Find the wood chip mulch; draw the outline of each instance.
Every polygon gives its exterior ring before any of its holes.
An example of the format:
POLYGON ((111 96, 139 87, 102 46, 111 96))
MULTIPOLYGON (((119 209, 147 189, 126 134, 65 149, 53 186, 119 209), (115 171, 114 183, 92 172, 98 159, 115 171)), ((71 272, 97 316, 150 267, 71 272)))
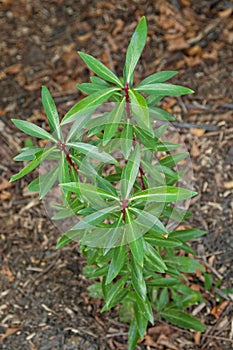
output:
MULTIPOLYGON (((46 119, 41 107, 40 90, 42 85, 46 85, 53 94, 61 116, 79 99, 84 96, 74 87, 78 83, 89 80, 90 73, 75 51, 81 50, 94 55, 118 74, 122 72, 125 51, 134 28, 143 14, 148 18, 148 41, 135 75, 136 82, 155 71, 170 69, 180 72, 171 82, 191 87, 197 93, 183 98, 165 98, 161 106, 178 117, 175 125, 190 152, 194 173, 194 185, 199 194, 191 204, 193 216, 187 224, 207 231, 207 235, 193 242, 200 261, 208 272, 213 274, 213 287, 205 292, 203 276, 198 273, 190 276, 190 283, 202 293, 204 303, 189 311, 206 323, 207 329, 204 334, 179 329, 163 321, 156 321, 154 327, 150 326, 144 341, 138 344, 137 350, 190 350, 194 349, 229 350, 233 348, 232 290, 233 272, 232 192, 233 130, 232 76, 233 58, 232 49, 233 39, 232 2, 211 0, 132 1, 46 0, 1 0, 0 5, 1 51, 0 74, 1 101, 0 108, 0 136, 1 142, 0 187, 0 347, 4 350, 78 350, 127 350, 127 327, 117 319, 117 309, 101 315, 102 300, 89 298, 86 287, 91 283, 82 276, 82 268, 85 264, 74 243, 58 251, 54 248, 60 232, 48 218, 43 203, 39 202, 36 195, 28 193, 27 185, 35 175, 29 175, 16 183, 8 183, 9 177, 21 169, 21 165, 11 160, 30 138, 26 137, 13 126, 9 118, 24 118, 45 128, 46 119)), ((40 144, 39 140, 33 140, 34 144, 40 144)))

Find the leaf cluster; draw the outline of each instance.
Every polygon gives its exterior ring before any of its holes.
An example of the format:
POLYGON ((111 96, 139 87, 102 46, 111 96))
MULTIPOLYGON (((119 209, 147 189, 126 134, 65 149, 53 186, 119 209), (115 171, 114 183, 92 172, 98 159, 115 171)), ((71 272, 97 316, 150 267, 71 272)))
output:
POLYGON ((154 310, 158 319, 162 318, 181 327, 203 332, 204 328, 202 323, 184 311, 194 304, 202 300, 200 293, 192 290, 185 275, 195 273, 196 269, 203 270, 202 266, 191 257, 196 254, 186 242, 203 235, 204 231, 193 229, 169 231, 166 226, 167 221, 171 219, 180 222, 189 217, 190 213, 176 207, 176 203, 186 200, 196 195, 195 191, 177 186, 177 182, 182 178, 183 173, 177 170, 177 164, 187 158, 187 153, 177 151, 180 145, 162 140, 170 122, 175 118, 157 105, 164 96, 177 96, 194 92, 189 88, 168 83, 167 81, 176 75, 177 71, 163 71, 150 75, 134 87, 134 72, 146 42, 147 26, 144 16, 136 28, 127 50, 122 79, 117 77, 109 68, 88 53, 79 52, 80 57, 95 75, 91 77, 90 82, 76 85, 87 96, 78 102, 60 119, 53 99, 47 87, 42 86, 42 103, 47 116, 49 131, 27 121, 12 119, 15 126, 28 135, 50 141, 50 146, 44 149, 36 146, 23 147, 14 160, 28 162, 20 172, 12 176, 11 181, 18 180, 40 166, 44 160, 51 162, 51 170, 32 181, 29 185, 29 191, 39 192, 39 199, 43 198, 54 185, 59 184, 61 191, 62 205, 56 205, 57 212, 52 219, 60 221, 72 216, 77 217, 77 223, 58 240, 57 247, 61 248, 73 240, 79 241, 81 251, 88 261, 83 273, 96 281, 88 290, 93 297, 103 297, 105 301, 102 312, 121 304, 121 319, 130 323, 128 349, 133 350, 139 339, 144 337, 148 323, 155 324, 154 310), (93 113, 107 101, 113 102, 113 108, 93 118, 93 113), (68 134, 64 136, 63 125, 71 123, 68 134))

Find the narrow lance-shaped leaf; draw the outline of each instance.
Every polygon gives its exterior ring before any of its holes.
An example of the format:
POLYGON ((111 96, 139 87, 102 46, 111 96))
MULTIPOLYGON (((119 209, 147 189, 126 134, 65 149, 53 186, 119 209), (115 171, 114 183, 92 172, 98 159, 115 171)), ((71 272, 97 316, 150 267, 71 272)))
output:
POLYGON ((128 158, 131 152, 133 140, 133 129, 132 124, 131 124, 129 119, 128 119, 126 124, 123 124, 123 129, 121 133, 121 142, 120 146, 125 159, 129 159, 128 158))
POLYGON ((58 177, 59 165, 58 165, 51 171, 39 177, 39 193, 39 199, 41 199, 45 196, 55 183, 58 177))
POLYGON ((128 350, 135 350, 135 348, 139 339, 140 339, 140 335, 138 331, 137 324, 135 316, 131 322, 128 337, 128 350))
POLYGON ((174 121, 175 119, 171 114, 164 110, 160 108, 152 106, 153 107, 149 106, 149 109, 150 117, 156 120, 161 120, 174 121))
POLYGON ((145 334, 148 323, 148 318, 146 314, 145 315, 144 310, 145 309, 141 308, 141 303, 136 302, 134 305, 134 308, 135 316, 137 324, 137 328, 141 338, 143 338, 145 334))
POLYGON ((21 178, 26 175, 32 171, 55 149, 55 147, 53 147, 39 152, 37 153, 34 160, 33 160, 24 167, 20 172, 16 174, 11 177, 10 182, 12 182, 21 178))
POLYGON ((124 265, 127 254, 125 245, 121 245, 118 247, 113 248, 114 250, 113 256, 110 264, 106 281, 106 285, 107 284, 113 281, 113 280, 119 273, 123 266, 124 265))
POLYGON ((62 137, 62 135, 60 125, 59 117, 56 106, 52 97, 47 87, 43 86, 42 87, 42 103, 47 116, 51 132, 55 134, 55 137, 61 139, 62 137))
POLYGON ((129 247, 132 254, 134 258, 140 266, 143 266, 144 256, 143 242, 143 238, 141 237, 140 237, 135 240, 129 243, 129 247))
POLYGON ((167 270, 166 264, 164 262, 162 258, 159 254, 152 246, 152 245, 147 242, 144 242, 144 246, 145 254, 153 263, 155 267, 155 271, 157 271, 163 273, 167 270))
POLYGON ((186 94, 190 94, 194 93, 194 91, 186 87, 177 85, 162 83, 157 83, 153 84, 149 84, 143 85, 140 86, 135 88, 136 91, 138 91, 149 94, 154 94, 164 96, 177 96, 186 94))
POLYGON ((146 300, 147 293, 147 289, 145 281, 143 274, 143 267, 136 263, 136 262, 133 257, 132 262, 132 283, 135 290, 139 297, 144 301, 146 300))
POLYGON ((90 69, 100 77, 104 79, 117 85, 118 86, 123 87, 123 85, 119 78, 108 68, 102 63, 98 60, 92 56, 88 54, 78 51, 78 53, 82 59, 87 65, 90 69))
POLYGON ((155 73, 147 77, 138 84, 137 87, 138 87, 149 84, 156 83, 162 83, 165 81, 170 79, 178 73, 177 71, 172 71, 166 70, 168 71, 163 71, 155 73))
POLYGON ((18 161, 26 161, 35 159, 35 154, 44 149, 40 147, 36 147, 32 146, 34 147, 30 147, 22 149, 19 152, 21 153, 19 154, 13 158, 13 160, 18 161))
POLYGON ((117 297, 122 291, 127 280, 128 276, 125 276, 121 278, 115 283, 111 286, 108 291, 105 300, 106 298, 106 303, 101 312, 108 310, 110 305, 113 304, 114 299, 118 298, 117 297))
POLYGON ((126 59, 124 69, 124 77, 125 83, 127 83, 131 85, 133 82, 133 73, 139 59, 141 55, 143 49, 146 43, 147 30, 147 26, 145 17, 143 16, 136 28, 135 32, 134 32, 127 50, 126 55, 126 59))
POLYGON ((128 161, 126 165, 123 170, 121 178, 121 189, 120 187, 121 195, 122 199, 126 199, 128 198, 131 191, 138 175, 140 163, 140 149, 138 143, 135 148, 131 153, 128 159, 128 161))
POLYGON ((109 140, 113 139, 112 138, 115 134, 119 124, 122 118, 124 112, 125 102, 125 97, 124 97, 121 102, 117 104, 109 115, 108 121, 105 126, 104 131, 103 144, 106 144, 109 140))
MULTIPOLYGON (((94 226, 95 226, 101 222, 111 213, 116 212, 114 211, 119 210, 119 206, 115 206, 105 208, 97 211, 91 214, 86 216, 82 219, 75 225, 74 225, 70 231, 81 230, 91 228, 94 226)), ((70 236, 67 233, 68 237, 70 236)))
POLYGON ((62 125, 69 123, 75 120, 82 115, 87 114, 94 111, 97 107, 107 100, 115 92, 120 90, 120 88, 116 88, 112 87, 113 88, 107 88, 101 91, 98 91, 88 96, 80 101, 71 108, 64 117, 61 124, 62 125))
POLYGON ((70 183, 63 183, 59 185, 63 188, 63 189, 68 190, 74 193, 79 194, 87 195, 88 193, 88 196, 102 196, 100 197, 105 199, 112 200, 116 200, 118 199, 117 196, 93 185, 92 184, 84 183, 72 182, 68 182, 70 183))
POLYGON ((179 230, 172 232, 169 233, 169 237, 176 238, 182 241, 188 241, 199 237, 205 234, 206 234, 206 232, 202 230, 191 228, 189 229, 179 230))
POLYGON ((159 186, 161 187, 157 187, 144 190, 137 193, 131 197, 131 200, 135 200, 152 201, 166 203, 179 201, 190 198, 196 195, 198 193, 193 191, 185 189, 185 188, 169 186, 159 186))
POLYGON ((130 88, 129 93, 130 99, 132 112, 133 118, 137 123, 137 124, 151 133, 153 133, 151 126, 149 115, 149 111, 146 100, 143 96, 136 91, 130 88))
POLYGON ((162 159, 156 164, 159 164, 167 167, 171 167, 174 166, 174 165, 188 156, 188 152, 184 152, 182 153, 175 153, 171 155, 169 155, 162 159))
MULTIPOLYGON (((137 240, 141 237, 143 233, 141 229, 134 221, 134 219, 132 215, 131 210, 127 208, 125 211, 126 217, 126 224, 124 227, 125 241, 128 243, 133 242, 137 240)), ((142 253, 140 257, 137 253, 135 249, 135 258, 137 254, 138 261, 138 265, 139 263, 142 267, 143 261, 143 255, 142 253)))
POLYGON ((91 117, 92 113, 90 111, 89 115, 88 113, 81 116, 76 120, 70 129, 66 139, 66 142, 73 141, 77 141, 80 136, 83 136, 84 131, 83 129, 84 127, 91 117))
POLYGON ((168 321, 180 327, 187 329, 192 329, 196 331, 202 332, 205 331, 205 326, 197 319, 178 309, 174 308, 168 308, 165 310, 160 312, 160 315, 168 321))
MULTIPOLYGON (((166 228, 160 220, 156 216, 145 210, 137 209, 139 208, 130 207, 130 209, 133 213, 137 215, 136 225, 140 225, 141 224, 144 228, 144 230, 148 231, 152 228, 156 230, 158 230, 158 232, 167 233, 168 233, 167 229, 166 228)), ((160 210, 161 211, 162 207, 160 210)))
POLYGON ((99 152, 98 148, 96 146, 89 144, 81 142, 70 142, 72 143, 67 143, 67 147, 68 146, 78 151, 83 154, 84 154, 88 157, 100 160, 100 161, 109 163, 116 164, 117 162, 112 156, 105 152, 99 152))
POLYGON ((56 138, 54 137, 45 130, 30 122, 22 120, 12 119, 11 119, 15 126, 22 131, 27 134, 41 139, 49 140, 53 142, 57 142, 56 138))

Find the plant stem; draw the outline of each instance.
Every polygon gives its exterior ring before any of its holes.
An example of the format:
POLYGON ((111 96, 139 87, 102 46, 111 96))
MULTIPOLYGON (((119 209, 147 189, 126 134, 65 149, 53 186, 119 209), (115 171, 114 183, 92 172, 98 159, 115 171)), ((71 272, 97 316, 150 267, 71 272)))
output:
POLYGON ((69 153, 66 149, 66 145, 59 140, 57 144, 61 151, 64 152, 66 159, 70 166, 74 168, 74 169, 78 174, 78 167, 75 163, 71 158, 69 153))
POLYGON ((141 184, 142 190, 145 190, 146 188, 145 183, 143 177, 145 174, 141 166, 140 165, 139 169, 141 184))
POLYGON ((129 85, 127 82, 124 88, 121 89, 125 92, 126 104, 125 108, 128 119, 132 119, 131 113, 130 110, 130 104, 129 89, 129 85))

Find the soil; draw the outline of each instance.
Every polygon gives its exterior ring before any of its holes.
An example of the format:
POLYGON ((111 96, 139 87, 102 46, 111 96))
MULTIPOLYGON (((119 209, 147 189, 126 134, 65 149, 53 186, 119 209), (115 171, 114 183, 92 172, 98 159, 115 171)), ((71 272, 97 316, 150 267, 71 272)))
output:
MULTIPOLYGON (((23 147, 30 137, 26 137, 13 126, 9 118, 22 118, 46 127, 46 119, 41 107, 40 90, 42 85, 46 85, 54 97, 61 116, 83 95, 74 87, 78 83, 89 80, 90 73, 75 51, 80 50, 92 54, 121 76, 125 51, 135 26, 143 14, 148 18, 148 40, 135 76, 136 82, 155 71, 170 69, 180 72, 171 82, 191 87, 196 94, 180 98, 165 98, 160 105, 177 117, 176 127, 189 149, 193 165, 195 189, 200 193, 192 202, 191 209, 194 215, 187 224, 207 231, 206 236, 191 243, 198 252, 197 258, 214 277, 213 287, 206 292, 203 285, 203 276, 198 273, 190 278, 203 295, 204 303, 191 311, 207 325, 207 331, 201 334, 177 328, 161 320, 156 320, 155 325, 149 327, 145 340, 138 344, 137 349, 146 350, 192 349, 229 350, 233 348, 232 309, 233 254, 232 213, 233 205, 232 198, 233 122, 232 85, 233 3, 229 1, 207 0, 136 1, 44 0, 1 0, 0 5, 1 46, 0 79, 1 98, 0 115, 1 158, 0 207, 1 260, 0 273, 0 335, 1 348, 5 350, 56 350, 107 350, 126 349, 128 326, 118 321, 117 310, 101 314, 102 300, 89 298, 87 291, 90 281, 83 277, 82 271, 85 261, 80 255, 75 243, 56 251, 55 246, 60 233, 47 216, 44 208, 35 195, 28 192, 26 187, 34 175, 29 175, 13 184, 8 182, 10 176, 19 171, 23 165, 12 160, 19 148, 23 147)), ((43 145, 41 141, 35 139, 33 143, 43 145)))

